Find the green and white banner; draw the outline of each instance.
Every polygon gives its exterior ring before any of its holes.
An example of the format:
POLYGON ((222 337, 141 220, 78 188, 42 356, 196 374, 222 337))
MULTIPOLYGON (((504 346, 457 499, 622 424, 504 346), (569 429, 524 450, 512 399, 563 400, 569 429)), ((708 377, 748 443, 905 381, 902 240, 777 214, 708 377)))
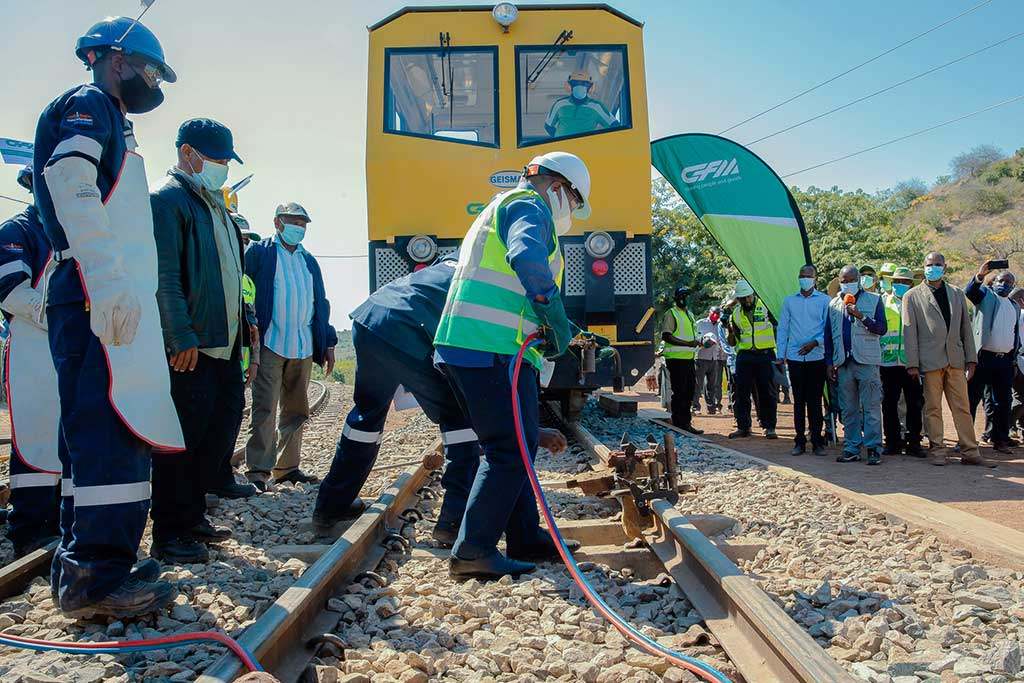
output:
POLYGON ((795 201, 784 183, 774 171, 754 153, 735 142, 715 135, 694 133, 667 137, 652 142, 652 163, 681 196, 772 313, 778 320, 784 298, 797 290, 797 276, 801 266, 812 261, 803 220, 795 201))

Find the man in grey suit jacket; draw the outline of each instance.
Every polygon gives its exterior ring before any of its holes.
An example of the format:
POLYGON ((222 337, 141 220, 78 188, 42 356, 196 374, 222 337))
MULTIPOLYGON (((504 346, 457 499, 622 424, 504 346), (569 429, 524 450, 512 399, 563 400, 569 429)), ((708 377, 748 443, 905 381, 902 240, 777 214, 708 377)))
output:
POLYGON ((945 465, 949 456, 943 443, 942 397, 944 393, 952 413, 960 448, 961 462, 966 465, 992 465, 981 457, 969 409, 968 381, 976 370, 977 356, 973 332, 964 291, 944 281, 945 259, 941 253, 931 252, 925 259, 925 282, 911 289, 904 298, 902 314, 908 375, 924 378, 924 427, 930 442, 929 455, 933 465, 945 465))

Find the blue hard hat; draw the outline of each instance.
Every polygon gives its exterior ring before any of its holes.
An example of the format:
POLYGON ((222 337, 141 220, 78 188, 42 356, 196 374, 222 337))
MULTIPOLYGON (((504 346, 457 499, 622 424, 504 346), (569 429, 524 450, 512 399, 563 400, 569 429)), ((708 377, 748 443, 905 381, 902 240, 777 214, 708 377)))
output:
POLYGON ((92 26, 76 43, 76 55, 88 66, 92 66, 87 55, 90 50, 118 49, 127 54, 137 54, 144 57, 161 68, 164 80, 169 83, 174 83, 177 79, 176 74, 166 62, 163 50, 159 41, 153 33, 143 25, 128 17, 109 17, 92 26))
POLYGON ((29 191, 32 192, 32 176, 33 172, 31 163, 20 169, 17 175, 17 183, 29 191))

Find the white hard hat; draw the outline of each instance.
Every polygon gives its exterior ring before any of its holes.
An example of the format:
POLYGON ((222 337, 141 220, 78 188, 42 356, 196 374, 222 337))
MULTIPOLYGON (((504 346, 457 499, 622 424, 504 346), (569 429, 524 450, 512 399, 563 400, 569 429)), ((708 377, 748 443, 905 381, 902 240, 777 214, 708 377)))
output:
POLYGON ((752 287, 744 278, 736 282, 733 295, 738 298, 754 295, 755 293, 752 287))
POLYGON ((576 218, 585 219, 591 215, 591 204, 589 198, 591 183, 590 175, 586 164, 576 155, 565 152, 556 151, 540 155, 532 159, 527 167, 525 176, 536 175, 540 168, 557 173, 565 178, 579 194, 583 204, 572 213, 576 218))

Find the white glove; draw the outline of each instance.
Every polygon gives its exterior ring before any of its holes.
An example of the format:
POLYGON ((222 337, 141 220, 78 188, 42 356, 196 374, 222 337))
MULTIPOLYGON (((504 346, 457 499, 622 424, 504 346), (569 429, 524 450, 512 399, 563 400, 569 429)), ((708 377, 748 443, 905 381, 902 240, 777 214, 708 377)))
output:
POLYGON ((29 280, 25 280, 13 289, 0 303, 0 309, 19 319, 45 331, 46 327, 45 319, 42 315, 43 302, 41 294, 32 287, 29 280))
POLYGON ((73 256, 82 269, 90 305, 90 328, 104 345, 128 345, 134 340, 141 316, 141 307, 123 266, 123 256, 112 230, 96 184, 96 167, 89 161, 80 157, 66 157, 47 167, 44 173, 57 216, 68 240, 73 256))

